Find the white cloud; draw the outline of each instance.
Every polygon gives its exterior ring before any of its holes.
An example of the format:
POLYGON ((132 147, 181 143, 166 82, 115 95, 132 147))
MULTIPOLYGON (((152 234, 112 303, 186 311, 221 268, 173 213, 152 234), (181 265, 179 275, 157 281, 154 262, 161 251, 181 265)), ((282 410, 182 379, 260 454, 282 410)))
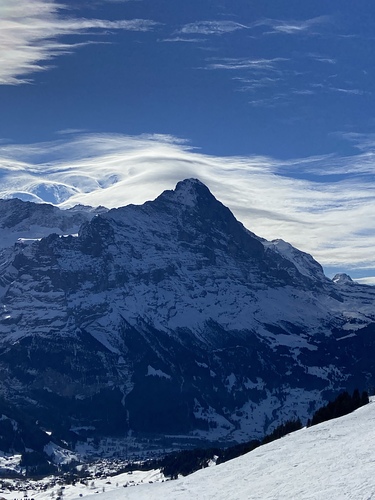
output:
POLYGON ((264 19, 253 24, 253 26, 267 26, 271 27, 272 31, 264 34, 282 34, 289 35, 310 34, 308 35, 316 34, 316 27, 320 26, 325 25, 330 22, 330 18, 327 16, 320 16, 306 20, 292 20, 284 21, 286 20, 264 19))
POLYGON ((315 93, 315 92, 309 89, 303 89, 299 90, 292 90, 292 93, 296 95, 314 95, 315 93))
POLYGON ((281 78, 274 78, 264 76, 257 78, 252 78, 234 77, 233 79, 238 81, 243 85, 237 89, 238 91, 245 92, 256 92, 260 89, 275 87, 281 80, 281 78))
POLYGON ((337 92, 346 94, 359 95, 363 95, 364 93, 365 92, 359 89, 350 89, 337 87, 333 87, 329 86, 331 87, 327 87, 327 90, 334 92, 337 92))
POLYGON ((355 279, 355 281, 360 283, 361 284, 371 285, 374 286, 375 284, 375 276, 370 276, 372 277, 368 277, 355 279))
POLYGON ((270 96, 272 97, 255 99, 248 101, 248 104, 253 107, 257 108, 261 107, 266 108, 272 108, 276 107, 283 106, 290 104, 290 98, 288 94, 284 93, 280 93, 270 96))
POLYGON ((294 92, 290 90, 290 83, 288 79, 291 73, 286 67, 290 61, 288 58, 278 57, 269 59, 265 58, 206 58, 207 64, 203 69, 210 70, 218 70, 229 71, 237 75, 232 77, 234 81, 241 83, 235 90, 239 92, 249 92, 254 94, 256 98, 249 100, 248 104, 253 107, 274 107, 290 103, 290 94, 294 92))
POLYGON ((281 61, 285 61, 288 59, 282 58, 277 58, 267 59, 263 58, 255 59, 245 59, 229 58, 225 58, 209 64, 205 68, 212 70, 242 70, 246 69, 255 70, 272 70, 276 67, 274 66, 281 61))
POLYGON ((367 159, 370 158, 372 159, 375 152, 375 134, 367 134, 352 132, 338 132, 336 135, 352 143, 357 149, 365 154, 367 159))
POLYGON ((205 41, 205 39, 201 38, 186 38, 180 37, 176 36, 178 37, 166 38, 159 41, 164 42, 168 42, 191 43, 201 43, 205 41))
POLYGON ((15 85, 29 82, 29 75, 35 72, 45 70, 50 60, 64 53, 70 53, 78 47, 93 41, 86 41, 80 43, 70 44, 61 42, 61 37, 68 35, 86 35, 90 33, 103 33, 108 30, 148 31, 157 24, 149 20, 139 19, 111 21, 100 19, 88 19, 69 16, 64 5, 46 0, 1 0, 0 29, 0 84, 15 85))
POLYGON ((247 26, 232 21, 225 20, 221 21, 199 21, 192 23, 187 24, 182 27, 179 31, 180 34, 191 34, 214 35, 220 35, 228 33, 247 28, 247 26))
POLYGON ((331 58, 327 58, 321 57, 322 58, 317 58, 315 59, 319 61, 320 62, 321 62, 334 65, 335 64, 337 64, 337 61, 335 59, 331 58))
POLYGON ((287 161, 266 157, 219 157, 204 155, 171 136, 149 136, 95 135, 83 134, 76 136, 67 136, 53 143, 28 145, 0 145, 0 197, 20 196, 26 199, 52 201, 67 206, 79 203, 112 207, 134 203, 138 204, 156 197, 165 189, 171 189, 179 180, 190 177, 200 178, 223 203, 230 207, 236 216, 251 230, 268 239, 281 238, 310 253, 324 265, 349 272, 354 269, 369 270, 375 268, 374 248, 375 244, 375 156, 363 151, 352 157, 325 156, 287 161), (336 174, 337 180, 326 179, 327 174, 336 174), (305 179, 297 178, 303 172, 305 179), (310 175, 314 180, 305 180, 310 175))

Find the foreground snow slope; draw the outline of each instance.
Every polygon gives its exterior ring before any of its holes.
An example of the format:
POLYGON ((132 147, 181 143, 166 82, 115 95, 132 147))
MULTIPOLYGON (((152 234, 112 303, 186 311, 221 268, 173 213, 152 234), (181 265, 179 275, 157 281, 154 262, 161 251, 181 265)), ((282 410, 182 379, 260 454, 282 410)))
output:
POLYGON ((375 498, 375 453, 373 445, 375 441, 375 404, 373 399, 370 404, 347 416, 296 432, 270 444, 261 447, 248 454, 221 465, 199 471, 187 477, 165 483, 148 484, 95 495, 96 500, 134 499, 141 500, 165 499, 172 500, 187 499, 214 500, 282 500, 301 499, 338 500, 350 499, 357 500, 375 498))

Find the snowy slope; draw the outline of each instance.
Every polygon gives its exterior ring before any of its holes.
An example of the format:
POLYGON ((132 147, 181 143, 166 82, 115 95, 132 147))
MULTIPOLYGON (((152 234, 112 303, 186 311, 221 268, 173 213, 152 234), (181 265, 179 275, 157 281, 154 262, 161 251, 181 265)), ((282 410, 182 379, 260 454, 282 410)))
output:
MULTIPOLYGON (((84 483, 78 482, 74 485, 66 484, 61 491, 61 485, 50 477, 36 483, 30 480, 18 484, 16 492, 3 488, 1 493, 3 497, 10 500, 20 496, 20 492, 36 500, 46 500, 63 494, 64 500, 74 500, 79 498, 103 500, 117 500, 121 499, 136 500, 212 500, 313 500, 369 500, 374 498, 375 487, 373 442, 375 438, 375 399, 371 397, 371 403, 346 416, 295 432, 269 444, 262 446, 243 456, 220 465, 207 468, 177 480, 167 482, 159 470, 141 471, 120 474, 109 477, 105 474, 105 464, 98 463, 92 467, 94 471, 102 471, 96 479, 84 483)), ((5 461, 10 468, 14 458, 0 456, 0 462, 5 461)))
POLYGON ((329 421, 307 429, 303 429, 257 449, 250 453, 226 463, 199 471, 189 476, 171 482, 150 484, 112 491, 107 493, 85 497, 86 499, 107 500, 127 499, 132 500, 212 500, 295 500, 369 500, 375 496, 375 477, 374 473, 375 453, 373 447, 375 436, 375 404, 372 400, 370 404, 342 418, 329 421))

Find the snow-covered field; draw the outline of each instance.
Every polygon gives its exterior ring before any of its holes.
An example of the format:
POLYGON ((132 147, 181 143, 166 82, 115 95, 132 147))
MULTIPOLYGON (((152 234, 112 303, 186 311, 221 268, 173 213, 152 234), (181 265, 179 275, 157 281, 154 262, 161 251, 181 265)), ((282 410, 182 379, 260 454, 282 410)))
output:
POLYGON ((90 497, 93 495, 97 498, 101 498, 102 493, 108 491, 116 491, 116 497, 123 498, 125 489, 146 483, 148 484, 158 481, 165 481, 164 475, 160 473, 160 470, 152 470, 150 471, 137 471, 119 474, 115 476, 107 476, 103 475, 99 478, 90 478, 86 480, 79 481, 75 484, 65 484, 60 478, 48 477, 42 480, 36 481, 17 479, 11 480, 5 478, 3 487, 1 477, 0 478, 0 498, 22 500, 20 499, 49 500, 53 499, 70 500, 90 497), (14 489, 12 490, 4 486, 12 482, 14 489))
MULTIPOLYGON (((375 436, 375 398, 370 403, 351 414, 307 429, 303 429, 271 443, 263 446, 244 456, 218 466, 213 466, 177 480, 162 482, 162 475, 157 471, 127 473, 109 478, 96 480, 86 485, 78 484, 74 486, 68 485, 63 489, 58 485, 43 492, 27 491, 28 497, 37 500, 45 500, 60 496, 69 500, 79 498, 102 500, 128 499, 133 500, 178 500, 182 499, 197 500, 303 500, 307 499, 322 500, 366 500, 375 499, 375 452, 374 448, 375 436)), ((2 496, 7 499, 22 497, 21 493, 2 491, 2 496)))

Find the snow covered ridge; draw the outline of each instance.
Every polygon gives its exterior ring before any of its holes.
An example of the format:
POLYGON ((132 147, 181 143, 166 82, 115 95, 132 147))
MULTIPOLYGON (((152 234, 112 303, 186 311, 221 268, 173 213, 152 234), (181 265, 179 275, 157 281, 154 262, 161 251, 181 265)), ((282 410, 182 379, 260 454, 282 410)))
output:
POLYGON ((79 228, 84 222, 89 220, 97 214, 107 211, 104 207, 93 208, 79 205, 67 210, 62 210, 52 205, 28 202, 17 199, 0 199, 0 249, 8 247, 19 241, 24 243, 34 241, 53 233, 61 235, 72 234, 77 233, 79 228))
POLYGON ((249 231, 198 180, 188 179, 177 184, 176 190, 164 192, 154 201, 107 211, 78 208, 72 213, 47 209, 43 206, 18 201, 14 209, 0 208, 0 241, 9 241, 0 252, 0 372, 3 380, 0 397, 14 401, 55 433, 65 429, 92 429, 80 432, 88 439, 116 434, 123 439, 130 435, 140 443, 145 435, 152 435, 152 441, 159 449, 180 442, 242 441, 262 436, 279 423, 294 417, 305 419, 328 399, 341 390, 366 389, 374 385, 375 363, 371 356, 375 326, 375 289, 341 279, 335 282, 325 277, 321 267, 312 257, 279 240, 268 242, 249 231), (16 237, 35 241, 10 240, 16 237))

